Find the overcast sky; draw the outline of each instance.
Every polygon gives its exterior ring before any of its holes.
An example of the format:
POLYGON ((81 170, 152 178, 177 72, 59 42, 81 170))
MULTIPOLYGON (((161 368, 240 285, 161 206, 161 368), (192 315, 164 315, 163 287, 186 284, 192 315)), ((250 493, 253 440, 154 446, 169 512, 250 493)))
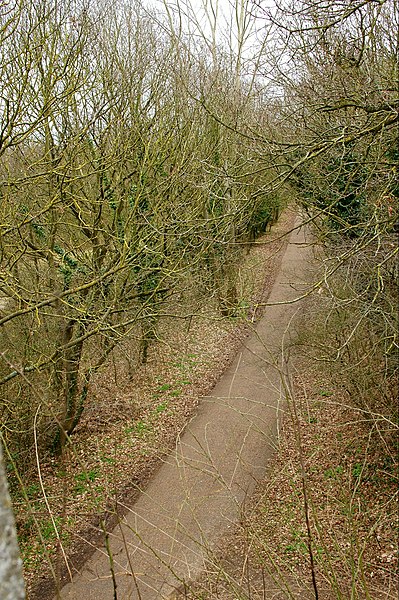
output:
MULTIPOLYGON (((254 14, 260 15, 259 9, 254 6, 253 0, 147 0, 151 5, 161 12, 169 11, 175 15, 180 13, 182 20, 182 28, 194 34, 201 34, 211 41, 214 37, 217 43, 237 50, 239 33, 240 31, 245 38, 245 46, 247 53, 254 44, 257 33, 264 23, 261 18, 253 19, 254 14)), ((270 6, 271 0, 262 0, 262 8, 270 6)))

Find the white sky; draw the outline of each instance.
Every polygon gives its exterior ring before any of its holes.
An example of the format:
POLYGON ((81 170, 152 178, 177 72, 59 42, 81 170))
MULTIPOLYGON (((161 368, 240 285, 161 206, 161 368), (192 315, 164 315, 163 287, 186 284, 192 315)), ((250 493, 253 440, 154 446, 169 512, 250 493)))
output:
MULTIPOLYGON (((215 43, 227 46, 237 52, 239 45, 239 40, 242 40, 243 48, 245 53, 250 53, 250 48, 256 44, 256 37, 265 23, 260 17, 260 9, 254 5, 253 0, 152 0, 152 5, 162 12, 169 10, 169 14, 175 14, 175 24, 179 23, 176 15, 180 14, 182 30, 206 38, 210 44, 215 43)), ((262 9, 270 7, 272 0, 262 0, 262 9)))

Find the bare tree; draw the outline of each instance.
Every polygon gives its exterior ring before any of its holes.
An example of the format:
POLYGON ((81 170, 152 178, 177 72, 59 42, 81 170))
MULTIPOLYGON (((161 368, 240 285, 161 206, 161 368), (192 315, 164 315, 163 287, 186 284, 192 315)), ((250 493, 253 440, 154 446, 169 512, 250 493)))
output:
POLYGON ((5 118, 0 172, 2 201, 1 290, 2 363, 0 380, 3 388, 2 419, 10 437, 18 420, 18 444, 29 457, 33 417, 41 400, 38 422, 40 444, 60 452, 82 416, 92 375, 103 366, 114 349, 129 336, 139 336, 143 363, 167 302, 171 313, 176 312, 175 294, 184 292, 188 280, 201 282, 202 293, 218 297, 223 314, 234 314, 236 306, 236 267, 246 241, 265 228, 272 215, 270 199, 263 191, 267 177, 259 165, 266 157, 259 153, 259 141, 251 133, 261 111, 253 97, 253 82, 242 81, 242 47, 247 29, 244 12, 239 19, 240 55, 232 61, 216 48, 212 49, 220 64, 209 63, 204 46, 193 50, 184 37, 168 31, 139 5, 97 7, 73 2, 36 4, 28 0, 13 8, 4 23, 3 35, 14 55, 13 67, 3 69, 1 85, 10 116, 5 118), (240 131, 245 129, 248 134, 244 145, 240 131), (32 399, 31 385, 39 392, 32 399), (214 116, 223 115, 224 124, 214 116))
POLYGON ((399 8, 396 0, 369 2, 276 3, 276 10, 268 15, 276 30, 282 61, 278 67, 276 83, 285 95, 281 113, 289 127, 285 127, 280 138, 281 155, 288 163, 286 171, 309 216, 317 226, 327 251, 325 282, 333 301, 332 315, 340 313, 343 326, 337 332, 337 345, 329 359, 366 373, 373 363, 373 373, 366 390, 364 382, 350 389, 354 396, 371 408, 376 403, 389 412, 393 411, 397 375, 398 325, 395 303, 398 286, 396 238, 399 214, 398 159, 399 90, 398 61, 399 49, 397 36, 399 8))

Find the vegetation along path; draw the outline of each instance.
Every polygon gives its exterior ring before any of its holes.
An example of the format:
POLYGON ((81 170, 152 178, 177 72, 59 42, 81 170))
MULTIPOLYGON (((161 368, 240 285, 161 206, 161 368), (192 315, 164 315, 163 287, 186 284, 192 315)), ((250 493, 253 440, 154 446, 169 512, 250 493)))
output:
POLYGON ((279 425, 279 416, 284 396, 280 377, 285 347, 291 334, 293 319, 301 304, 292 301, 301 296, 306 289, 307 266, 311 251, 301 227, 292 232, 280 269, 272 288, 264 314, 253 333, 209 396, 203 399, 196 413, 178 440, 175 450, 165 461, 145 490, 117 527, 108 536, 107 547, 97 550, 79 574, 60 591, 62 600, 113 598, 134 599, 173 598, 176 592, 199 575, 225 533, 239 520, 241 508, 251 493, 257 480, 265 475, 268 463, 272 456, 279 425))

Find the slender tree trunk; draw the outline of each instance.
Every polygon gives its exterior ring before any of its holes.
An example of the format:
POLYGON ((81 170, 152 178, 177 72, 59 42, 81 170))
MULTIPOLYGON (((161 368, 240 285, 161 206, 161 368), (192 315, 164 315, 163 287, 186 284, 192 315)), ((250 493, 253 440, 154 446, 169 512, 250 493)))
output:
POLYGON ((2 447, 0 442, 0 596, 1 600, 21 600, 25 599, 25 588, 22 573, 22 562, 19 555, 19 551, 14 520, 3 461, 2 447))

